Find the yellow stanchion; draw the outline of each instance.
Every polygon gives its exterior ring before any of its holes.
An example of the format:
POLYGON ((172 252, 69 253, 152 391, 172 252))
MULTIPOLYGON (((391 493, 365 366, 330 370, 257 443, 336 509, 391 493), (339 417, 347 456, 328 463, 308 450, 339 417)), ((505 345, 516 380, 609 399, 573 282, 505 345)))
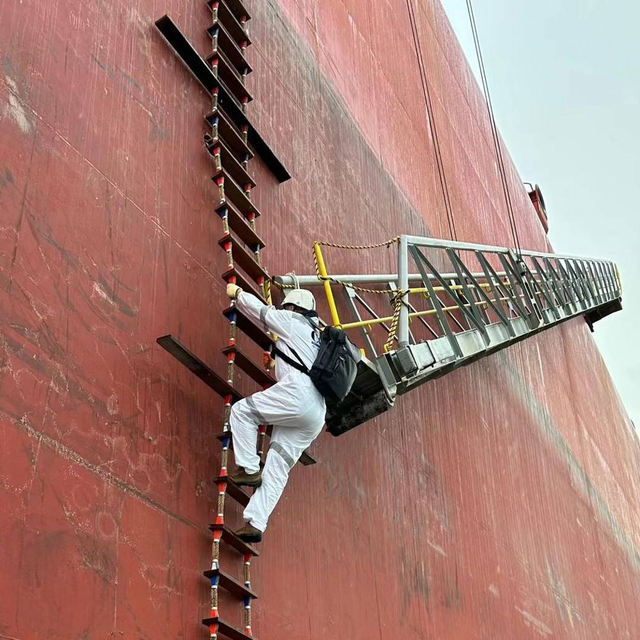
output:
POLYGON ((340 329, 340 321, 331 286, 326 269, 319 242, 315 242, 313 247, 318 271, 318 274, 323 281, 324 288, 332 319, 332 324, 340 329))

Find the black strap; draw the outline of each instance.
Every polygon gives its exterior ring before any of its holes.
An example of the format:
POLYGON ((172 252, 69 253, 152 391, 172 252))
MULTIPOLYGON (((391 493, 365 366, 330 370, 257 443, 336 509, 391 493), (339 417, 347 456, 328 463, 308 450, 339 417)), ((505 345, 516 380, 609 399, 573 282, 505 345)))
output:
MULTIPOLYGON (((309 370, 300 356, 294 348, 285 342, 285 343, 289 349, 298 361, 297 363, 274 344, 272 346, 271 353, 272 357, 276 356, 281 358, 296 370, 307 375, 311 375, 309 370)), ((318 331, 318 327, 311 318, 317 317, 316 312, 309 312, 310 315, 300 314, 309 324, 314 331, 318 331)))
POLYGON ((291 346, 287 344, 288 347, 299 362, 296 362, 286 354, 282 351, 274 344, 272 347, 272 357, 274 355, 281 358, 291 366, 295 369, 302 373, 309 375, 309 370, 304 363, 302 359, 296 351, 291 346))

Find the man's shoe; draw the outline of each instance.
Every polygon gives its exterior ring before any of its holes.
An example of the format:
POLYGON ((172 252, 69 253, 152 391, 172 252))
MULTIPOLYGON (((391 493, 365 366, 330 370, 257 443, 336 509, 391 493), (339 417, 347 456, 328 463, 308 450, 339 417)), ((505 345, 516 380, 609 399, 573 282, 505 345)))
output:
POLYGON ((232 482, 238 486, 260 487, 262 483, 262 470, 252 473, 247 473, 242 467, 238 467, 235 473, 230 475, 229 478, 232 482))
POLYGON ((262 533, 258 528, 253 527, 250 523, 246 523, 242 528, 236 531, 236 535, 245 542, 250 543, 256 543, 261 542, 262 538, 262 533))

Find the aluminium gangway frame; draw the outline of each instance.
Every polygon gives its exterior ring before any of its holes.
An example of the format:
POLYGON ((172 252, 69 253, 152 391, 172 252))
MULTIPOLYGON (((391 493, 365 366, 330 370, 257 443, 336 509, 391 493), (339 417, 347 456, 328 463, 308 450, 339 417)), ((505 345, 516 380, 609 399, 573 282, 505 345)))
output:
POLYGON ((616 265, 611 261, 505 248, 406 235, 397 237, 397 274, 328 276, 319 243, 314 246, 318 274, 314 276, 285 275, 275 279, 281 286, 324 287, 334 325, 346 329, 360 329, 366 348, 352 392, 342 404, 328 415, 327 426, 332 435, 339 435, 384 412, 393 405, 395 398, 431 380, 569 319, 583 315, 591 328, 598 319, 621 309, 621 283, 616 265), (397 304, 393 315, 381 316, 360 293, 373 293, 372 285, 397 304), (339 314, 332 286, 344 289, 344 306, 355 319, 346 322, 339 314), (382 352, 376 349, 372 332, 374 327, 384 327, 391 335, 382 352))

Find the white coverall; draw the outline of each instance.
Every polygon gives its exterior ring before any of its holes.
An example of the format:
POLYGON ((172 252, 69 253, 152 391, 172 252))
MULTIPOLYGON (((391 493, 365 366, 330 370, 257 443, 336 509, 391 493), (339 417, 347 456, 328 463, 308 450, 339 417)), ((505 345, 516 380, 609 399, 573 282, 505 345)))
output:
MULTIPOLYGON (((304 451, 320 433, 325 422, 326 405, 324 399, 307 375, 295 369, 281 358, 276 358, 275 371, 278 382, 267 390, 256 393, 234 404, 231 411, 230 422, 236 464, 251 474, 259 470, 260 459, 257 453, 258 425, 273 425, 271 444, 262 474, 262 485, 254 492, 243 514, 244 520, 261 531, 266 529, 269 516, 275 507, 286 485, 290 471, 304 451)), ((289 348, 290 344, 310 370, 320 347, 319 331, 311 326, 309 320, 300 314, 265 305, 253 295, 241 291, 236 302, 238 308, 266 329, 276 334, 278 348, 295 362, 298 361, 289 348)), ((317 328, 318 320, 311 317, 311 321, 317 328)))

